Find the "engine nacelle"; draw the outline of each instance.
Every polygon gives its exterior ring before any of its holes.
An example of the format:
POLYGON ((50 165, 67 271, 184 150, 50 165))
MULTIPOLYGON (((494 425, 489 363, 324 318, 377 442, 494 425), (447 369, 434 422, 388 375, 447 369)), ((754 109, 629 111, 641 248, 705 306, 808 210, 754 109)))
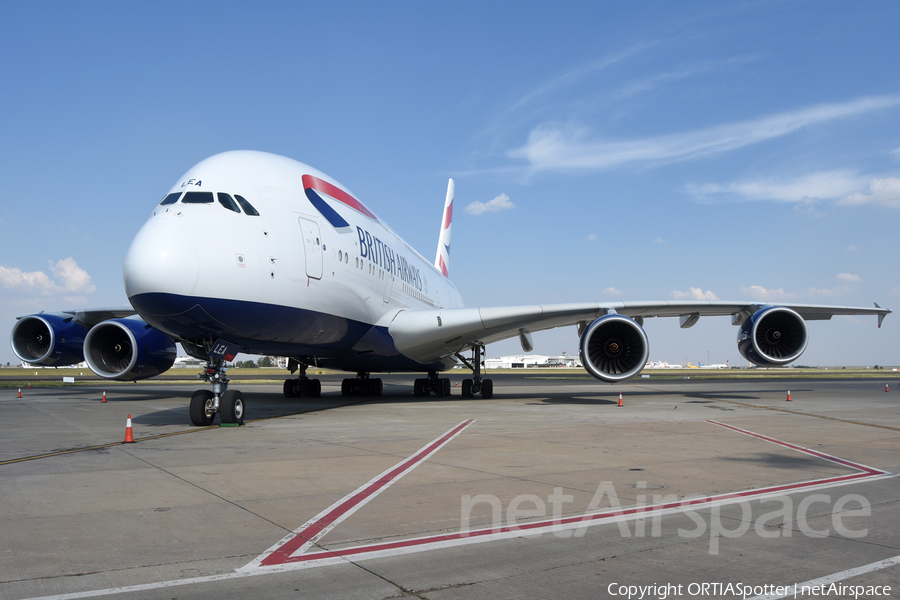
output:
POLYGON ((742 324, 737 336, 738 348, 742 356, 750 362, 761 367, 781 366, 796 360, 806 349, 808 342, 808 329, 802 317, 791 309, 776 306, 764 308, 756 312, 742 324))
POLYGON ((631 318, 616 314, 609 314, 595 320, 586 329, 582 335, 580 343, 580 354, 582 363, 589 374, 602 381, 612 383, 623 381, 635 376, 644 368, 649 356, 649 340, 643 329, 631 318))
POLYGON ((91 328, 84 340, 84 357, 93 372, 105 378, 130 381, 149 378, 164 372, 171 368, 176 358, 175 342, 167 335, 141 320, 131 319, 115 319, 105 321, 91 328))
POLYGON ((88 332, 86 328, 75 322, 71 316, 56 314, 40 314, 23 317, 16 322, 11 333, 11 343, 14 353, 22 360, 29 363, 50 366, 66 366, 83 361, 83 345, 85 337, 88 332))

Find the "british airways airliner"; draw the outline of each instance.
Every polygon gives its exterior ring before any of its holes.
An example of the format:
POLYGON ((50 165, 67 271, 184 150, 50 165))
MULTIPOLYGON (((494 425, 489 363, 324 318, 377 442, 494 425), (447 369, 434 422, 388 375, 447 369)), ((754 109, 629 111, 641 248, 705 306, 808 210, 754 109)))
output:
POLYGON ((875 315, 880 326, 889 309, 749 302, 677 301, 590 303, 479 308, 464 308, 461 296, 449 279, 454 182, 449 182, 434 262, 424 259, 352 193, 326 174, 289 158, 256 151, 234 151, 215 155, 194 166, 169 190, 133 241, 123 264, 124 287, 132 307, 42 313, 19 318, 11 333, 12 350, 26 363, 63 366, 84 360, 97 375, 116 380, 144 380, 170 369, 176 358, 176 341, 191 356, 207 363, 202 376, 212 387, 194 392, 189 407, 193 425, 210 426, 217 414, 223 423, 242 423, 246 414, 242 392, 228 388, 227 364, 239 352, 290 357, 289 371, 298 375, 284 381, 285 397, 320 396, 321 382, 306 375, 309 366, 332 368, 357 373, 342 382, 342 395, 380 396, 383 383, 371 373, 413 370, 427 375, 415 380, 414 395, 450 396, 450 380, 438 375, 462 361, 474 374, 463 382, 462 396, 492 398, 492 381, 482 376, 484 345, 517 336, 525 352, 532 350, 531 332, 576 324, 582 363, 591 375, 604 382, 621 382, 637 375, 647 363, 650 345, 642 324, 649 317, 679 317, 681 328, 692 327, 701 316, 729 316, 738 330, 738 350, 749 362, 762 366, 783 366, 800 357, 808 343, 806 320, 830 319, 834 315, 875 315))

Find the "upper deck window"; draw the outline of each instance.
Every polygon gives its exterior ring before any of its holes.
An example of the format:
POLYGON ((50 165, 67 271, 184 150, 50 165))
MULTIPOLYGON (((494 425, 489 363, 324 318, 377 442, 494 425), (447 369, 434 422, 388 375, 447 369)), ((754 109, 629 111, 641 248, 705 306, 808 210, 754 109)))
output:
POLYGON ((198 203, 196 204, 205 203, 214 203, 213 192, 203 192, 193 191, 191 192, 185 192, 184 196, 181 201, 183 203, 198 203))
POLYGON ((177 202, 182 192, 177 192, 175 193, 171 193, 166 196, 160 203, 160 205, 168 205, 173 204, 177 202))
POLYGON ((252 216, 259 216, 259 213, 246 199, 239 195, 235 195, 235 198, 240 205, 243 209, 246 214, 252 216))
POLYGON ((228 209, 237 213, 241 212, 238 206, 230 195, 225 193, 217 193, 218 202, 223 206, 228 209))

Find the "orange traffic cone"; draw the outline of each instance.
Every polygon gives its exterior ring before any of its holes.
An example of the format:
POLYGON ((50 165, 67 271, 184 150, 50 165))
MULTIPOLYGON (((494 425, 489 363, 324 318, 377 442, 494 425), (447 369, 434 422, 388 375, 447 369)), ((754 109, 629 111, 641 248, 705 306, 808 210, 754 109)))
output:
POLYGON ((102 396, 102 403, 106 403, 107 401, 106 391, 104 389, 102 396))
POLYGON ((21 388, 18 388, 18 394, 17 398, 22 398, 21 388))
POLYGON ((131 415, 129 414, 127 419, 126 426, 126 431, 125 438, 123 443, 135 443, 133 436, 132 428, 131 415))
POLYGON ((31 385, 29 381, 27 388, 28 389, 30 390, 31 389, 31 385))
POLYGON ((624 407, 622 393, 620 393, 619 396, 618 406, 620 407, 624 407))
POLYGON ((789 389, 787 393, 787 397, 786 401, 790 402, 791 400, 791 396, 790 391, 789 389))
POLYGON ((885 386, 885 392, 889 392, 889 386, 887 383, 885 386))

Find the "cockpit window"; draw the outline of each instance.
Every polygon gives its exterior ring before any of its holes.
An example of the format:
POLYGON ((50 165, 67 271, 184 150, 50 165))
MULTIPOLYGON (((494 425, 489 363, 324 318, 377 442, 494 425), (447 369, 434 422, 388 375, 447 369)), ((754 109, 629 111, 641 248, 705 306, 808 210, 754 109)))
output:
POLYGON ((239 195, 235 195, 235 198, 240 205, 243 209, 246 214, 252 216, 259 216, 259 213, 246 199, 239 195))
POLYGON ((237 213, 241 212, 238 206, 230 195, 225 193, 217 193, 218 201, 221 205, 228 209, 237 213))
POLYGON ((192 192, 186 192, 181 202, 186 204, 195 203, 199 204, 204 203, 213 203, 214 201, 212 192, 200 192, 194 191, 192 192))
POLYGON ((175 193, 171 193, 166 196, 160 203, 160 205, 168 205, 176 203, 182 192, 177 192, 175 193))

